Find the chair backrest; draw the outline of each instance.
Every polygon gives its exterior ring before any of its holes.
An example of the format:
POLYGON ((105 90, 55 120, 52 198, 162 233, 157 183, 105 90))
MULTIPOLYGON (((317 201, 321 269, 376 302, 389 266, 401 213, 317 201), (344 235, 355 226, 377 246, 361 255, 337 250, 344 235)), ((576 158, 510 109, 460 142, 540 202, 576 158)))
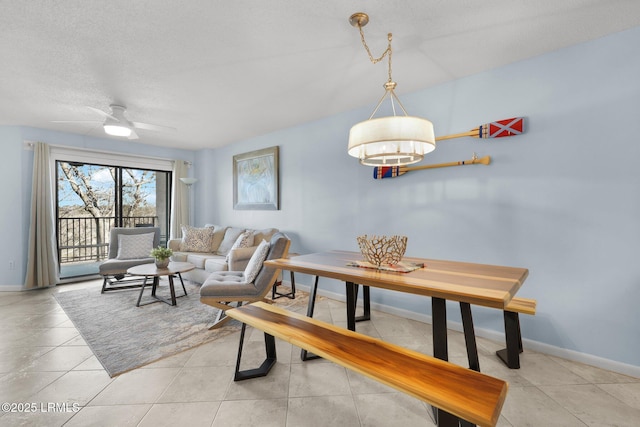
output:
MULTIPOLYGON (((291 241, 290 240, 287 235, 281 232, 277 232, 270 238, 270 247, 266 259, 267 260, 282 258, 287 256, 291 241)), ((270 289, 276 281, 279 272, 279 268, 270 267, 263 265, 254 282, 255 286, 261 294, 261 291, 270 289)))
POLYGON ((110 237, 108 257, 109 259, 113 259, 117 257, 118 253, 118 235, 122 234, 125 235, 134 235, 141 234, 154 233, 153 246, 155 249, 160 243, 160 227, 147 227, 135 228, 119 227, 115 227, 110 230, 110 237))

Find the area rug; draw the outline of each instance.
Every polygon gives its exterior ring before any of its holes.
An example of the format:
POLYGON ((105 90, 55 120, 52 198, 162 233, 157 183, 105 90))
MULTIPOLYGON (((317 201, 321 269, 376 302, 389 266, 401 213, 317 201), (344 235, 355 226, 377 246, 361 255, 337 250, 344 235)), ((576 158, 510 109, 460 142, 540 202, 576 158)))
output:
MULTIPOLYGON (((228 335, 240 329, 240 324, 234 320, 215 330, 208 330, 219 310, 199 302, 199 286, 186 282, 187 296, 177 298, 177 306, 171 306, 162 302, 136 307, 139 290, 114 291, 101 294, 99 286, 53 294, 60 305, 110 376, 114 377, 128 371, 228 335)), ((278 298, 275 304, 292 309, 306 307, 308 300, 308 294, 298 291, 295 299, 278 298)), ((158 288, 157 294, 166 298, 170 298, 166 282, 158 288)), ((177 296, 184 294, 178 279, 175 286, 177 296)), ((150 299, 150 291, 145 290, 142 302, 150 299)))

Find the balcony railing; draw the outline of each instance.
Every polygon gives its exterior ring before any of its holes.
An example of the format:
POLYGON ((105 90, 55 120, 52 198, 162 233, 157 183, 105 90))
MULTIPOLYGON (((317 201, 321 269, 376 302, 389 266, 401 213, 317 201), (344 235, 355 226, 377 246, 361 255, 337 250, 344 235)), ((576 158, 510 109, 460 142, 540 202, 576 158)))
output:
MULTIPOLYGON (((60 264, 89 261, 100 261, 106 259, 108 254, 109 237, 110 231, 115 225, 115 217, 67 217, 58 219, 58 253, 60 264)), ((138 216, 123 218, 123 227, 157 226, 158 216, 138 216)))

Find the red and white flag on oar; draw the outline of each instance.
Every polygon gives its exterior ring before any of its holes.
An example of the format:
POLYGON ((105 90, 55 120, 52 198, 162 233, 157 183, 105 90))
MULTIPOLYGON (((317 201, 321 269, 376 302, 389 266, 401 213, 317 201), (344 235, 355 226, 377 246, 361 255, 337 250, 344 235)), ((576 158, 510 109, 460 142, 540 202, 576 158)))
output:
POLYGON ((473 137, 483 139, 494 138, 498 138, 518 135, 524 133, 524 117, 515 117, 484 124, 467 132, 460 133, 436 137, 436 141, 465 137, 473 137))

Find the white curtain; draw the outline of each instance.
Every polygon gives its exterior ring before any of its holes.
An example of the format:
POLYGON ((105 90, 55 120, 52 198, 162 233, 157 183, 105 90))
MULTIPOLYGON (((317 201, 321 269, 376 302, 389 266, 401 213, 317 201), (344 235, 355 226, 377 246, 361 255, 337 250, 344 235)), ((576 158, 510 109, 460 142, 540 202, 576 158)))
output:
POLYGON ((29 238, 27 264, 27 269, 24 287, 28 289, 42 288, 55 285, 59 280, 58 261, 56 239, 56 230, 54 222, 54 210, 52 177, 50 167, 49 145, 37 141, 34 145, 33 179, 32 188, 29 238))
POLYGON ((171 223, 170 238, 175 239, 182 237, 181 226, 189 223, 189 216, 188 195, 186 186, 180 181, 180 178, 187 177, 188 168, 186 162, 182 160, 175 160, 173 167, 172 197, 171 210, 171 223))

